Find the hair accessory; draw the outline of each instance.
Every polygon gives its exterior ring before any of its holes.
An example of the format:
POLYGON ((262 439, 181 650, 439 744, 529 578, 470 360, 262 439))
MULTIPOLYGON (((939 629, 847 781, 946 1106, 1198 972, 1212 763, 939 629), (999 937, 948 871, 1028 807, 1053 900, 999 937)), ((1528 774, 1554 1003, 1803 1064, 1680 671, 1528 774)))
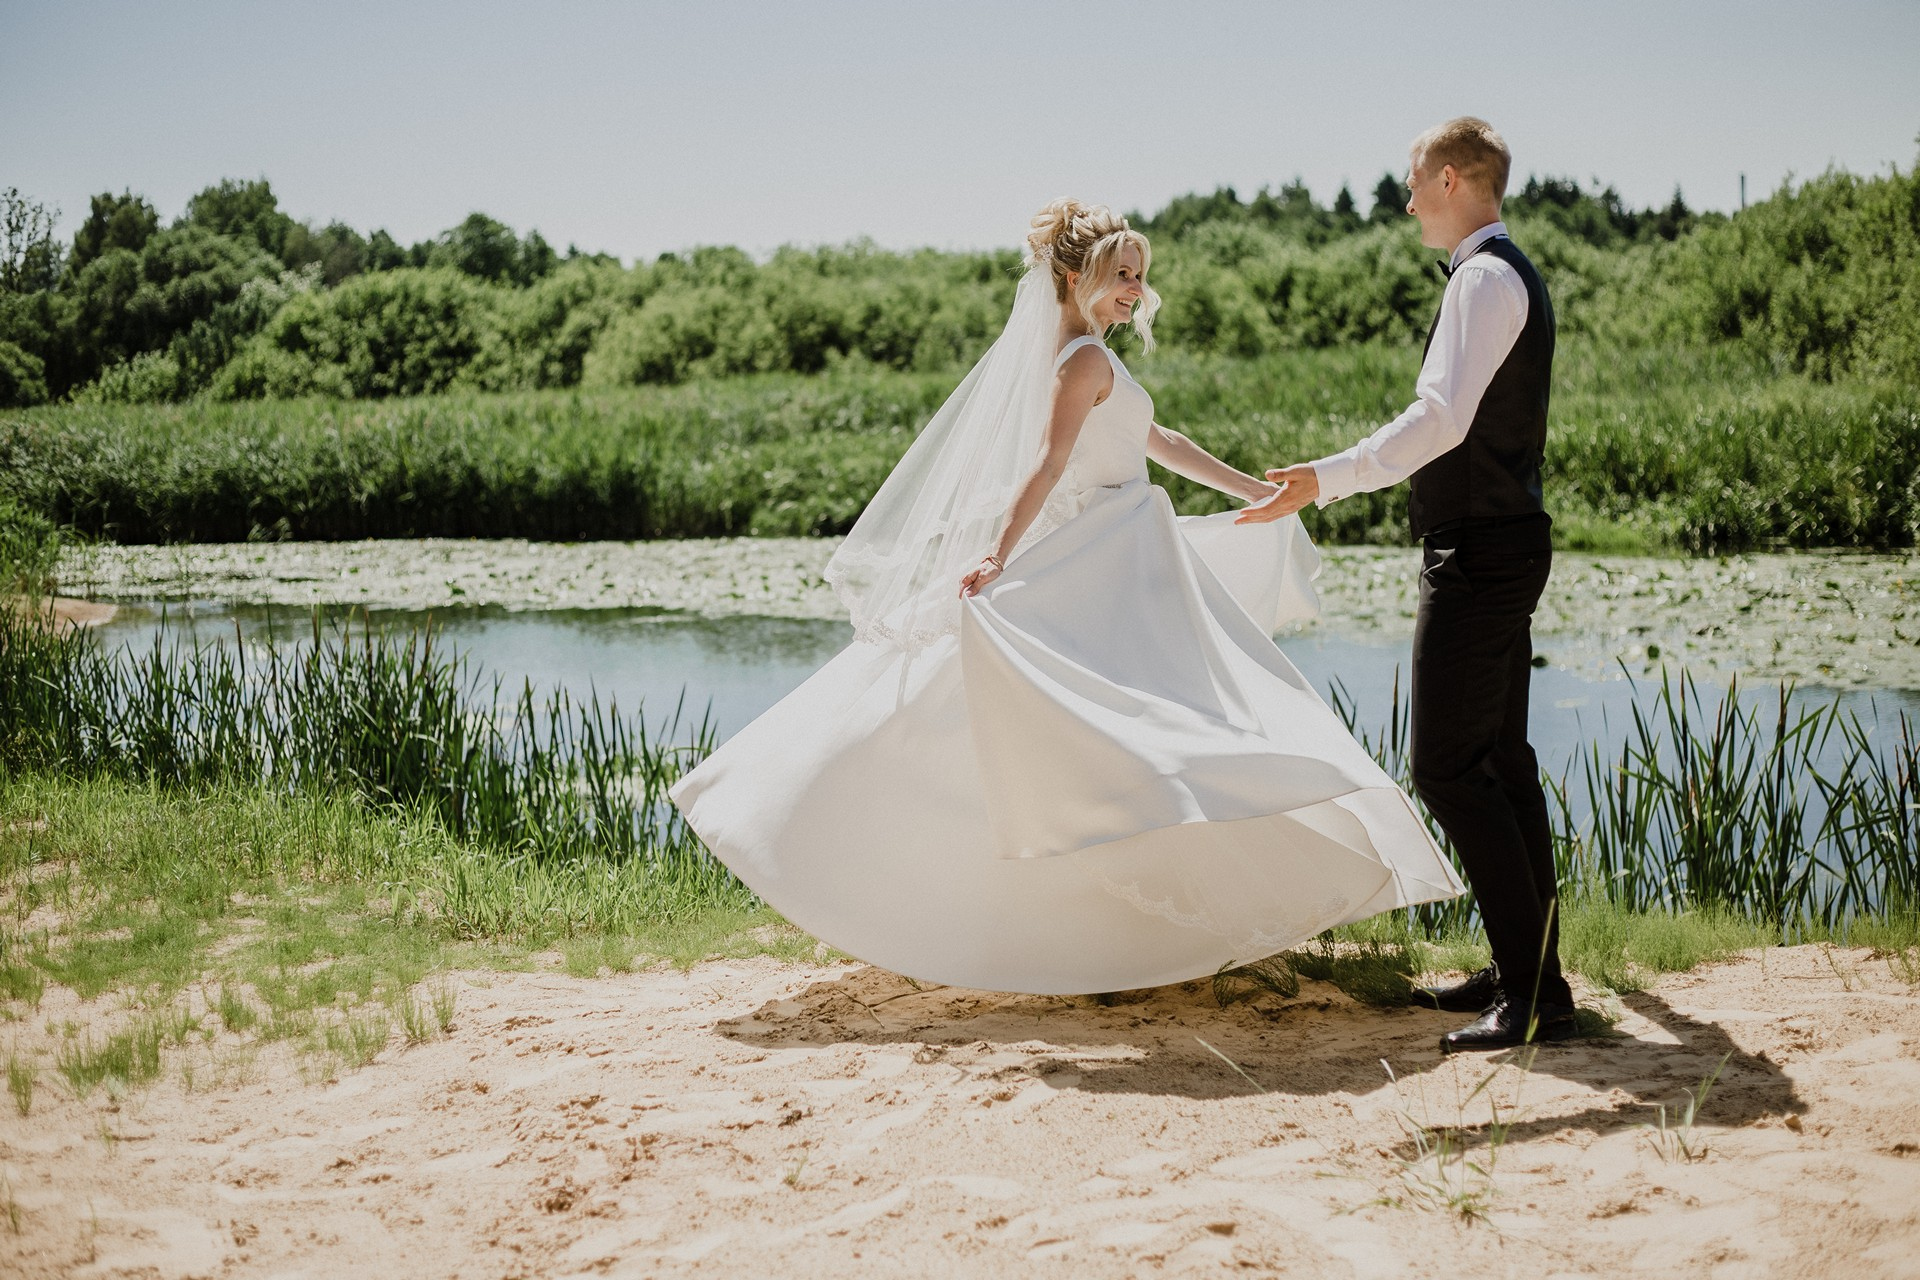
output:
POLYGON ((1051 245, 1042 245, 1033 250, 1033 259, 1036 263, 1050 260, 1053 254, 1051 245))

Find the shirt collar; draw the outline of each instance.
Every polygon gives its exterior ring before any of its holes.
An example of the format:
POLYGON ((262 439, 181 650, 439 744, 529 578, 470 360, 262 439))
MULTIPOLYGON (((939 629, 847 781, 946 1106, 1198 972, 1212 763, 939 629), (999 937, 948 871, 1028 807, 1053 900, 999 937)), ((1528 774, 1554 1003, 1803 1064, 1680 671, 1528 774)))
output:
POLYGON ((1503 221, 1496 221, 1478 229, 1461 241, 1454 251, 1448 263, 1449 272, 1456 269, 1469 256, 1490 239, 1508 236, 1508 231, 1503 221))

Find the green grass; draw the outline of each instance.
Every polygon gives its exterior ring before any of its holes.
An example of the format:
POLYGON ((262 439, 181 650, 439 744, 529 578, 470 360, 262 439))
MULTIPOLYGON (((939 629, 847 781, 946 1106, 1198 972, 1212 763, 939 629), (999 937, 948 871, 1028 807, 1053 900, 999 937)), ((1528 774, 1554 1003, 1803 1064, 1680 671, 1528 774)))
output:
MULTIPOLYGON (((650 896, 643 864, 605 856, 563 861, 507 858, 460 841, 429 812, 373 808, 349 795, 293 795, 232 783, 186 788, 38 772, 0 778, 0 941, 36 981, 15 983, 0 998, 0 1012, 16 1022, 29 1016, 49 983, 103 1004, 104 1029, 71 1027, 51 1065, 74 1093, 139 1087, 162 1074, 168 1053, 202 1044, 291 1045, 310 1077, 322 1079, 364 1064, 392 1044, 422 1044, 454 1027, 460 994, 443 975, 458 969, 527 968, 549 953, 569 972, 591 974, 667 961, 685 966, 714 955, 819 958, 819 945, 740 893, 699 903, 650 896)), ((9 1062, 8 1083, 23 1114, 31 1104, 37 1063, 16 1053, 9 1062)))
POLYGON ((429 1007, 419 1000, 408 997, 402 1000, 399 1006, 402 1024, 407 1041, 410 1045, 426 1043, 434 1038, 434 1030, 429 1007))
POLYGON ((352 1070, 366 1065, 387 1046, 391 1032, 390 1023, 381 1011, 350 1012, 341 1019, 325 1023, 320 1036, 325 1050, 352 1070))
POLYGON ((1579 895, 1564 916, 1561 933, 1561 953, 1564 967, 1602 988, 1622 994, 1646 989, 1660 974, 1689 971, 1703 963, 1727 958, 1741 951, 1768 946, 1778 941, 1775 931, 1719 910, 1679 912, 1629 909, 1599 896, 1579 895))
POLYGON ((243 992, 226 982, 221 982, 216 999, 211 1002, 225 1030, 236 1033, 244 1033, 259 1024, 261 1015, 255 1005, 251 1003, 243 992))
POLYGON ((1246 965, 1223 970, 1214 976, 1213 995, 1222 1006, 1268 992, 1287 999, 1299 995, 1301 978, 1330 984, 1360 1003, 1385 1009, 1411 1004, 1413 982, 1422 974, 1476 968, 1488 962, 1485 944, 1477 932, 1462 928, 1434 938, 1421 933, 1411 912, 1391 912, 1333 928, 1295 949, 1246 965))
POLYGON ((97 1086, 109 1084, 122 1089, 148 1084, 160 1074, 164 1033, 158 1018, 144 1018, 125 1030, 96 1039, 91 1033, 69 1040, 58 1050, 57 1069, 77 1095, 84 1097, 97 1086))
POLYGON ((7 1066, 7 1078, 9 1091, 13 1099, 18 1113, 23 1117, 30 1114, 37 1080, 37 1069, 32 1063, 21 1060, 16 1053, 10 1053, 7 1066))
POLYGON ((1360 1003, 1378 1007, 1396 1007, 1409 1004, 1417 960, 1416 949, 1406 940, 1363 936, 1355 938, 1350 931, 1347 938, 1336 941, 1334 934, 1322 935, 1301 948, 1285 953, 1286 962, 1303 978, 1330 983, 1360 1003))
MULTIPOLYGON (((0 499, 77 531, 127 542, 435 536, 581 539, 823 534, 845 531, 958 376, 849 364, 818 375, 772 374, 610 391, 459 393, 375 402, 309 400, 163 406, 73 405, 0 413, 0 499)), ((1888 378, 1832 382, 1778 372, 1742 347, 1665 345, 1629 348, 1570 333, 1558 353, 1547 484, 1562 546, 1601 551, 1799 546, 1910 547, 1920 529, 1920 388, 1888 378)), ((1315 457, 1348 446, 1406 406, 1419 361, 1415 346, 1367 344, 1243 357, 1171 352, 1135 362, 1166 421, 1248 471, 1315 457)), ((1405 488, 1354 497, 1305 516, 1316 536, 1331 542, 1404 542, 1405 488)), ((1184 513, 1223 510, 1225 497, 1159 473, 1184 513)))
MULTIPOLYGON (((22 812, 44 818, 45 827, 0 831, 0 934, 27 969, 88 997, 129 988, 162 1003, 204 980, 207 956, 221 945, 250 985, 216 991, 207 1002, 221 1022, 240 1030, 279 1008, 311 1007, 345 997, 365 1001, 394 985, 410 986, 457 956, 483 961, 581 942, 574 965, 583 972, 629 967, 638 955, 686 961, 742 944, 740 938, 779 919, 742 892, 698 901, 652 894, 646 865, 605 855, 558 861, 508 857, 461 841, 428 812, 372 808, 352 796, 281 795, 268 788, 235 784, 196 788, 31 773, 0 780, 0 826, 22 812), (155 945, 137 945, 128 922, 170 921, 155 945), (51 916, 58 930, 35 926, 51 916)), ((9 1001, 33 1006, 40 989, 23 981, 9 1001)), ((744 953, 784 945, 775 938, 744 953)))
POLYGON ((42 968, 36 964, 32 941, 14 934, 0 925, 0 1001, 37 1006, 44 990, 45 978, 42 968))

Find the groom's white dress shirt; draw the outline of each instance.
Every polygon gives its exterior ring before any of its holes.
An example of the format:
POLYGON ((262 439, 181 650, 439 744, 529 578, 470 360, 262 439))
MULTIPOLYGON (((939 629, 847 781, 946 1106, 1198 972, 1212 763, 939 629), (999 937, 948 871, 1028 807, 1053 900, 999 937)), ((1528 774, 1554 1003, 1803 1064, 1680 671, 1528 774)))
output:
POLYGON ((1508 234, 1504 222, 1494 222, 1470 234, 1454 249, 1437 327, 1423 362, 1416 387, 1417 399, 1405 412, 1361 442, 1340 453, 1312 462, 1320 490, 1315 505, 1322 507, 1354 493, 1385 488, 1402 481, 1464 440, 1486 391, 1527 322, 1529 306, 1525 287, 1514 267, 1492 254, 1472 256, 1485 241, 1508 234))

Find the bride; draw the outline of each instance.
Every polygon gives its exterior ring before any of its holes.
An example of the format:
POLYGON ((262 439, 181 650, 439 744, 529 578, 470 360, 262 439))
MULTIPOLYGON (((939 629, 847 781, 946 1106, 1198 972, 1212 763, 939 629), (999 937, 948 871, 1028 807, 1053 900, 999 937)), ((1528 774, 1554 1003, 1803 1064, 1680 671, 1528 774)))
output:
POLYGON ((1406 798, 1269 639, 1282 622, 1314 612, 1317 556, 1296 519, 1236 526, 1231 515, 1177 520, 1165 492, 1148 481, 1145 459, 1247 502, 1275 492, 1153 420, 1153 401, 1101 339, 1105 329, 1130 322, 1149 348, 1154 310, 1148 240, 1104 207, 1059 200, 1032 219, 1031 255, 1004 332, 918 437, 830 562, 825 575, 851 612, 855 642, 677 783, 671 797, 709 848, 758 894, 810 933, 869 962, 931 982, 1049 995, 1137 988, 1191 979, 1284 949, 1335 924, 1461 892, 1461 885, 1406 798))

